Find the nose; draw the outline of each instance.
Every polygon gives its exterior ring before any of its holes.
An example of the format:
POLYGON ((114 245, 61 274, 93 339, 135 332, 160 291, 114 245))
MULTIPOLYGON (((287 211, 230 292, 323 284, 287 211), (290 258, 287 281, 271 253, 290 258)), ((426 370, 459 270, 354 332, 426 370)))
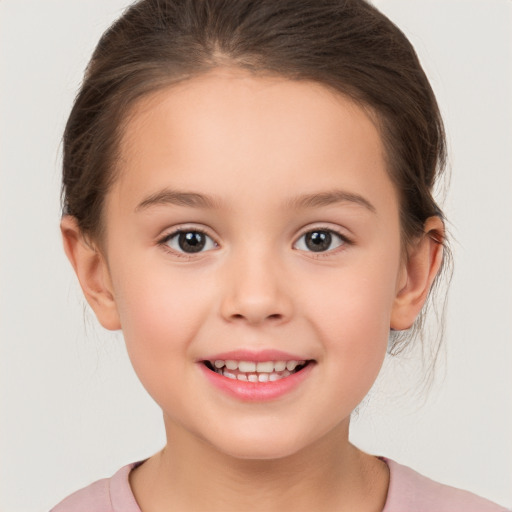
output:
POLYGON ((287 322, 291 318, 293 306, 291 296, 290 283, 278 259, 275 255, 247 250, 244 255, 240 254, 234 255, 226 265, 221 285, 222 291, 221 316, 229 322, 244 322, 251 325, 255 325, 267 323, 278 324, 287 322))

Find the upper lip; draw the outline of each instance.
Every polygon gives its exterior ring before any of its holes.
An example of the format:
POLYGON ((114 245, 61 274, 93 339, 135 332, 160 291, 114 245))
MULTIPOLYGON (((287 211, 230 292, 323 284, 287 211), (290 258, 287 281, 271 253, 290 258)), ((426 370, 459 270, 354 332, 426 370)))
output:
POLYGON ((200 359, 199 361, 231 360, 238 361, 252 361, 256 362, 277 361, 293 361, 291 360, 300 361, 308 360, 312 359, 301 355, 293 354, 273 349, 266 349, 257 351, 241 349, 225 352, 213 354, 200 359))

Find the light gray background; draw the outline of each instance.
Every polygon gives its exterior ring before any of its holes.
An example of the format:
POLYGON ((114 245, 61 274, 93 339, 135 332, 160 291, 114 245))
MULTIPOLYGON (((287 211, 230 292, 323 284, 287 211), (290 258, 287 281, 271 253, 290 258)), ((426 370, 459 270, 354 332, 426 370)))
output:
MULTIPOLYGON (((0 275, 0 436, 0 512, 26 512, 46 510, 70 492, 99 478, 109 476, 124 464, 146 457, 162 447, 164 436, 159 410, 138 383, 126 357, 121 336, 102 332, 90 314, 84 314, 84 302, 61 247, 58 228, 59 210, 60 136, 85 65, 99 36, 127 4, 122 0, 3 0, 0 4, 1 28, 0 53, 1 90, 0 275)), ((464 487, 512 508, 512 120, 512 1, 504 0, 377 0, 375 4, 403 29, 415 45, 435 89, 445 118, 451 150, 452 184, 445 206, 450 220, 456 264, 448 310, 445 365, 440 364, 439 379, 428 395, 403 394, 414 386, 418 366, 410 357, 386 365, 386 377, 363 405, 353 427, 352 439, 370 452, 387 455, 447 484, 464 487)))

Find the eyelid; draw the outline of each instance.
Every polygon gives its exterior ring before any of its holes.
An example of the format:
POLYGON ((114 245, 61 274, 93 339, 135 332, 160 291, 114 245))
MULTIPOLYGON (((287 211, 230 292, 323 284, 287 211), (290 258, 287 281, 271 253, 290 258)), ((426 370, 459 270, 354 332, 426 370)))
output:
POLYGON ((348 246, 354 245, 354 241, 340 230, 334 227, 322 225, 317 226, 310 226, 302 231, 293 244, 294 248, 302 237, 309 233, 317 231, 323 231, 331 233, 338 237, 342 240, 343 243, 333 249, 317 252, 309 250, 296 249, 308 254, 308 256, 317 258, 330 256, 344 250, 348 246))
POLYGON ((156 244, 169 253, 175 256, 187 259, 195 258, 211 251, 212 249, 190 253, 179 251, 172 248, 168 245, 168 241, 181 233, 195 232, 203 234, 211 240, 215 246, 216 249, 219 245, 215 238, 204 227, 185 225, 179 225, 168 230, 156 240, 156 244))
MULTIPOLYGON (((188 259, 195 258, 213 250, 209 249, 205 251, 199 251, 196 253, 189 253, 178 251, 170 247, 167 243, 169 240, 181 233, 192 232, 197 232, 203 234, 212 240, 216 249, 220 246, 215 237, 211 235, 208 229, 200 226, 194 226, 186 225, 179 225, 169 229, 157 239, 156 244, 160 246, 168 252, 176 256, 188 259)), ((325 231, 331 233, 340 238, 342 242, 339 246, 329 250, 316 252, 300 249, 296 249, 309 255, 316 258, 330 256, 337 253, 347 247, 354 244, 353 240, 338 228, 324 225, 309 226, 303 230, 293 243, 292 246, 295 249, 298 242, 304 235, 316 231, 325 231)))

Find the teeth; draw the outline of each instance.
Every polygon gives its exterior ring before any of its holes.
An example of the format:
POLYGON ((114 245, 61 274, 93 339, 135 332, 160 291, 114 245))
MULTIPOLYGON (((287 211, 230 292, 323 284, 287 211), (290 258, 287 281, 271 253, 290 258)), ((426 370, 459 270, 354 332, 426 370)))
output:
POLYGON ((293 371, 296 367, 299 364, 297 363, 299 362, 291 360, 293 361, 288 361, 286 364, 286 369, 290 371, 293 371))
MULTIPOLYGON (((270 361, 268 362, 259 362, 255 365, 256 367, 256 371, 259 372, 272 373, 274 370, 274 363, 270 361)), ((241 371, 243 371, 240 367, 241 365, 239 367, 241 371)))
POLYGON ((216 360, 211 363, 217 369, 221 369, 224 367, 229 370, 238 370, 244 373, 250 373, 254 372, 270 374, 274 372, 293 371, 300 365, 304 365, 306 361, 289 360, 291 361, 270 361, 258 362, 250 361, 220 360, 216 360))
POLYGON ((210 362, 216 372, 230 379, 247 382, 273 382, 291 375, 296 371, 298 367, 302 367, 306 362, 305 360, 275 361, 265 361, 261 362, 249 361, 221 360, 215 360, 210 362))
MULTIPOLYGON (((242 361, 238 362, 238 367, 239 371, 247 373, 251 372, 255 372, 257 366, 260 366, 261 363, 258 363, 258 365, 254 362, 246 361, 242 361)), ((273 365, 270 361, 270 373, 273 369, 273 365)), ((258 372, 263 370, 260 370, 258 367, 258 372)))
POLYGON ((217 373, 233 380, 245 381, 252 382, 273 382, 292 375, 291 371, 285 370, 283 372, 275 373, 277 372, 268 373, 264 372, 260 373, 238 373, 236 374, 231 372, 227 369, 222 370, 217 370, 217 373))
POLYGON ((282 371, 286 369, 286 361, 279 361, 274 363, 274 367, 275 371, 282 371))

